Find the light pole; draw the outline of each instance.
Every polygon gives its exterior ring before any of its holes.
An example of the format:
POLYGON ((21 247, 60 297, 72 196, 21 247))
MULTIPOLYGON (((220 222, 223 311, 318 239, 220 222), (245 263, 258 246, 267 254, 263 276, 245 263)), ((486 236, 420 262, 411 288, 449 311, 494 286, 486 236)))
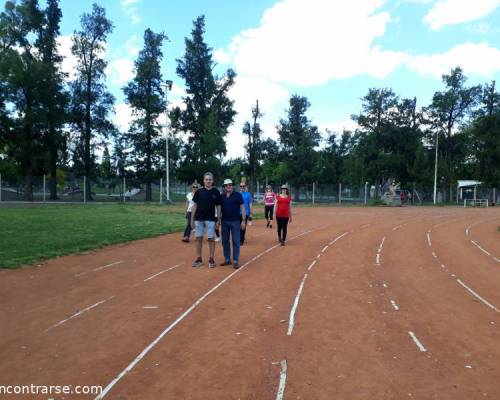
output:
POLYGON ((437 183, 438 163, 438 146, 439 142, 438 137, 438 131, 436 131, 435 156, 435 161, 434 180, 434 185, 433 202, 435 206, 437 203, 437 183))
POLYGON ((169 143, 168 120, 168 91, 172 89, 172 84, 173 84, 172 80, 167 80, 162 85, 165 89, 165 157, 166 179, 166 188, 165 186, 166 194, 166 199, 169 204, 170 201, 170 183, 169 150, 169 143))

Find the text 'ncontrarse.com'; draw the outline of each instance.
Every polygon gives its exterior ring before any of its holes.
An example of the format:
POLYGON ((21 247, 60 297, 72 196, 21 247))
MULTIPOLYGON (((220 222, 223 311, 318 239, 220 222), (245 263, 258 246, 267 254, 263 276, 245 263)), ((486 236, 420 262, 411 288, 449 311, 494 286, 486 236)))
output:
POLYGON ((71 395, 99 395, 102 391, 102 386, 98 386, 58 385, 36 385, 32 384, 30 385, 0 385, 0 396, 5 395, 45 395, 49 396, 54 395, 66 394, 71 395))

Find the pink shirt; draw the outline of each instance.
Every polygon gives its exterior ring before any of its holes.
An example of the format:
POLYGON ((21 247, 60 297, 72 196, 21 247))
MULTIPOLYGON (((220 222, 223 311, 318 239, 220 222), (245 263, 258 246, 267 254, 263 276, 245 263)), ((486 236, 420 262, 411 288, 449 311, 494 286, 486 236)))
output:
POLYGON ((275 200, 276 196, 274 192, 265 192, 264 197, 264 204, 268 206, 274 205, 275 200))

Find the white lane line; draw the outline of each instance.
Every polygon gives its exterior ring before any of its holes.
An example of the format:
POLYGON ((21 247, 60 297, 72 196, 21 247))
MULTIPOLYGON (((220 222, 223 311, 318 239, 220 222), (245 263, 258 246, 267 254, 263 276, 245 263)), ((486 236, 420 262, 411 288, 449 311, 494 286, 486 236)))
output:
POLYGON ((472 243, 484 253, 489 256, 491 256, 491 253, 490 253, 478 244, 476 241, 472 240, 471 241, 472 243))
POLYGON ((323 253, 328 249, 328 245, 327 245, 320 251, 323 253))
POLYGON ((171 267, 170 267, 155 274, 143 280, 145 281, 142 282, 146 282, 164 273, 172 270, 179 267, 185 263, 183 262, 171 267))
POLYGON ((345 236, 349 234, 349 232, 344 232, 344 233, 338 236, 333 240, 329 243, 329 246, 331 246, 336 242, 345 236))
MULTIPOLYGON (((301 281, 300 285, 290 312, 288 329, 287 334, 289 336, 292 334, 294 326, 295 320, 295 314, 298 307, 299 302, 304 285, 309 274, 305 273, 301 281)), ((329 245, 325 246, 327 248, 338 240, 347 235, 350 232, 344 232, 344 233, 336 237, 329 245)), ((316 259, 307 267, 309 272, 316 263, 316 259)))
POLYGON ((498 257, 493 257, 494 260, 498 263, 500 263, 500 259, 496 258, 498 257))
POLYGON ((295 320, 295 315, 303 288, 308 275, 307 273, 304 275, 300 285, 291 310, 290 313, 289 320, 289 324, 287 334, 290 337, 293 331, 295 320))
POLYGON ((383 248, 383 246, 386 238, 385 235, 382 239, 382 240, 379 246, 378 252, 381 253, 383 248))
POLYGON ((412 331, 409 331, 408 333, 414 342, 421 352, 427 352, 427 350, 424 346, 412 331))
POLYGON ((390 300, 390 302, 393 308, 397 311, 399 310, 399 307, 394 300, 390 300))
POLYGON ((309 265, 308 270, 308 271, 312 271, 311 270, 314 266, 316 264, 317 260, 316 259, 309 265))
POLYGON ((395 231, 407 225, 406 223, 404 224, 403 224, 396 226, 392 228, 392 231, 395 231))
POLYGON ((468 226, 465 231, 466 236, 469 236, 469 231, 472 226, 472 224, 468 226))
POLYGON ((457 282, 467 290, 484 304, 486 305, 495 311, 495 312, 500 313, 500 310, 498 309, 492 304, 486 300, 459 279, 457 279, 457 282))
POLYGON ((383 249, 383 246, 386 238, 385 235, 382 239, 377 252, 376 256, 375 265, 379 266, 381 265, 380 260, 381 253, 383 249))
POLYGON ((435 252, 433 250, 432 255, 434 258, 437 258, 437 256, 435 252))
POLYGON ((74 275, 74 277, 79 277, 87 274, 90 272, 94 272, 109 268, 110 267, 124 263, 124 261, 118 261, 99 267, 95 268, 91 271, 87 271, 77 274, 74 275))
POLYGON ((432 246, 431 237, 430 235, 431 231, 429 231, 431 230, 427 231, 427 238, 428 246, 430 247, 432 246))
POLYGON ((157 309, 160 307, 156 306, 144 306, 141 308, 146 309, 157 309))
MULTIPOLYGON (((255 256, 242 265, 239 269, 234 271, 203 295, 173 322, 164 329, 147 347, 143 349, 139 355, 108 384, 94 400, 102 400, 116 384, 142 360, 161 340, 166 335, 172 330, 206 299, 211 294, 250 264, 261 257, 268 252, 280 246, 277 244, 255 256)), ((302 233, 290 239, 292 240, 321 228, 317 228, 302 233)))
POLYGON ((81 310, 69 317, 53 325, 43 332, 47 332, 54 328, 55 328, 63 324, 68 321, 73 319, 94 308, 110 300, 116 296, 112 296, 104 300, 98 302, 92 305, 81 310))
POLYGON ((280 363, 281 366, 280 377, 279 385, 276 397, 276 400, 282 400, 284 397, 286 383, 287 373, 287 361, 283 359, 280 363))

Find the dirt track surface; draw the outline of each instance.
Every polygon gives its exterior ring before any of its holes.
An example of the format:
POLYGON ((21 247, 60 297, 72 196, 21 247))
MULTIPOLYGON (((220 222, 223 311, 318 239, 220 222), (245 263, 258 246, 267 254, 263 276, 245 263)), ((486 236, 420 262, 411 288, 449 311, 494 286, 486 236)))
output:
MULTIPOLYGON (((106 389, 100 399, 191 400, 343 399, 347 400, 432 399, 500 399, 500 231, 500 209, 426 208, 318 208, 297 210, 286 247, 276 246, 276 234, 259 221, 250 227, 239 263, 245 266, 236 272, 230 267, 192 269, 194 246, 181 243, 179 235, 168 235, 80 255, 64 257, 31 267, 0 274, 0 385, 99 385, 106 389)), ((0 396, 7 399, 95 399, 95 395, 0 396)), ((216 261, 223 261, 221 248, 218 244, 216 261)))

